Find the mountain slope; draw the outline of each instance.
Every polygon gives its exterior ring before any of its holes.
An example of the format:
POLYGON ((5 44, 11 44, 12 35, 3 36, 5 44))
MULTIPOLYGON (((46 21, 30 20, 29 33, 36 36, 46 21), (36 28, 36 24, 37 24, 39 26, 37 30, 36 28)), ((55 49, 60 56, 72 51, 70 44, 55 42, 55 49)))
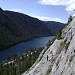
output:
POLYGON ((40 20, 30 17, 30 16, 15 12, 7 11, 3 11, 1 8, 0 10, 0 36, 1 34, 0 39, 0 50, 8 47, 11 45, 15 45, 13 44, 24 41, 35 37, 45 36, 52 35, 52 34, 48 28, 44 25, 42 23, 40 20))
POLYGON ((5 11, 5 12, 12 20, 13 21, 24 28, 29 34, 36 36, 41 36, 50 35, 48 34, 52 35, 52 34, 48 28, 44 25, 43 25, 41 21, 36 18, 33 18, 27 15, 20 13, 8 11, 5 11), (45 33, 42 32, 45 31, 45 33))
POLYGON ((9 47, 15 44, 20 42, 29 40, 29 39, 37 37, 46 36, 55 35, 46 25, 42 23, 43 22, 39 20, 39 19, 31 17, 27 15, 21 13, 10 11, 5 11, 0 8, 0 36, 1 34, 0 39, 0 50, 4 49, 5 48, 9 47))
POLYGON ((43 20, 43 22, 51 31, 55 36, 59 31, 60 29, 61 31, 64 26, 64 24, 59 22, 49 21, 44 22, 43 20))
POLYGON ((67 27, 62 30, 61 38, 58 40, 57 38, 54 42, 48 49, 46 48, 42 51, 39 57, 33 66, 27 71, 23 74, 21 75, 75 75, 75 16, 72 21, 71 21, 67 27), (47 61, 47 57, 48 55, 48 59, 47 61), (45 50, 45 54, 44 52, 45 50))

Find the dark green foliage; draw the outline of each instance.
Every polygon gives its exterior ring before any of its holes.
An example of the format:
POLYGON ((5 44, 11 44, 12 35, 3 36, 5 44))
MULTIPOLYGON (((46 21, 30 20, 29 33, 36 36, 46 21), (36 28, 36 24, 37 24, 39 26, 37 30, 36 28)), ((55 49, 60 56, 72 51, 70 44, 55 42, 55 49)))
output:
POLYGON ((50 41, 48 42, 50 42, 49 45, 50 46, 53 44, 56 39, 56 37, 54 38, 50 41))
POLYGON ((67 50, 69 46, 70 42, 68 42, 65 46, 66 51, 67 50))
MULTIPOLYGON (((59 31, 55 38, 59 40, 61 39, 62 30, 59 30, 59 31)), ((70 14, 70 16, 67 23, 65 24, 64 28, 68 26, 66 25, 70 25, 69 24, 72 20, 72 16, 70 14)))
POLYGON ((47 22, 42 22, 52 31, 50 32, 55 35, 60 31, 58 30, 62 30, 64 26, 64 24, 59 22, 49 21, 45 21, 47 22))
POLYGON ((46 46, 48 47, 51 46, 51 41, 49 40, 46 46))
POLYGON ((0 14, 0 50, 4 49, 5 48, 10 47, 12 45, 19 43, 23 41, 27 41, 28 40, 36 37, 47 36, 52 35, 49 29, 39 20, 35 18, 33 18, 27 15, 20 13, 8 11, 1 11, 0 14))
MULTIPOLYGON (((1 8, 0 11, 0 50, 7 48, 18 43, 29 40, 30 39, 37 37, 45 36, 54 35, 52 31, 49 29, 51 25, 53 28, 52 28, 56 33, 56 27, 59 23, 53 22, 50 23, 49 21, 49 25, 50 24, 49 28, 47 27, 47 23, 44 24, 43 22, 35 18, 33 18, 27 15, 21 13, 9 11, 3 11, 1 8), (56 26, 54 26, 55 24, 56 26)), ((57 32, 58 30, 59 29, 62 27, 57 27, 57 32)))
POLYGON ((68 25, 72 20, 72 16, 70 14, 68 21, 68 25))
POLYGON ((62 31, 60 30, 56 36, 55 38, 59 40, 61 39, 61 37, 62 31))
POLYGON ((64 28, 66 28, 72 20, 74 18, 70 15, 68 19, 68 21, 65 25, 64 28))
POLYGON ((50 75, 50 74, 52 70, 53 65, 50 65, 49 69, 47 71, 46 75, 50 75))
POLYGON ((18 56, 20 55, 16 56, 13 56, 15 57, 8 59, 10 60, 7 60, 0 64, 0 75, 20 75, 31 67, 34 63, 38 57, 40 53, 42 50, 42 48, 37 48, 39 49, 34 48, 36 49, 31 49, 22 55, 18 56))
POLYGON ((72 21, 73 17, 70 15, 67 22, 64 27, 64 28, 68 26, 71 21, 72 21))
POLYGON ((47 46, 50 46, 51 45, 51 41, 49 40, 47 44, 47 46))

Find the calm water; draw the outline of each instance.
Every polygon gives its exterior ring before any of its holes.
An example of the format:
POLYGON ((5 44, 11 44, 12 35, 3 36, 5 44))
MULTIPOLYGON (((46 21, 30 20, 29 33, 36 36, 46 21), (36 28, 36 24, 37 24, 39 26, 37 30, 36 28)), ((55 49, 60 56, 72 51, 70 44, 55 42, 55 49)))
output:
POLYGON ((7 49, 3 51, 0 51, 0 62, 5 59, 9 56, 9 57, 12 56, 16 55, 17 54, 22 54, 23 53, 30 48, 35 48, 44 47, 47 43, 48 41, 53 39, 55 37, 53 36, 47 36, 49 37, 45 37, 35 38, 29 41, 20 43, 21 44, 18 44, 7 49))

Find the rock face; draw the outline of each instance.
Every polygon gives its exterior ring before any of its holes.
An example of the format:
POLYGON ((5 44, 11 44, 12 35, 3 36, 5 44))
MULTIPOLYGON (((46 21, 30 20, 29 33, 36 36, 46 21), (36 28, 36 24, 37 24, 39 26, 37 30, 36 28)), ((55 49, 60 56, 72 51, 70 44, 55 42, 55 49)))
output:
POLYGON ((46 48, 42 51, 39 57, 32 67, 27 71, 23 74, 21 75, 75 75, 75 18, 73 18, 73 19, 69 24, 67 27, 62 30, 62 36, 61 34, 62 39, 58 40, 56 39, 54 42, 48 49, 46 48))

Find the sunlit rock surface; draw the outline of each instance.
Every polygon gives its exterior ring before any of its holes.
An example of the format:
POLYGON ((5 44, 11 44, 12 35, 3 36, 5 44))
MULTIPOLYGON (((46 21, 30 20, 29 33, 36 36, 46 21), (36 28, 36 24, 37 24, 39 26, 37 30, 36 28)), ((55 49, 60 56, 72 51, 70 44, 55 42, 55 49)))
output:
POLYGON ((39 57, 32 67, 27 71, 21 75, 75 75, 75 18, 73 18, 73 19, 67 27, 62 30, 62 34, 61 37, 63 37, 59 40, 56 39, 52 45, 47 49, 45 46, 45 48, 41 53, 39 57), (48 55, 48 59, 47 57, 48 55))

